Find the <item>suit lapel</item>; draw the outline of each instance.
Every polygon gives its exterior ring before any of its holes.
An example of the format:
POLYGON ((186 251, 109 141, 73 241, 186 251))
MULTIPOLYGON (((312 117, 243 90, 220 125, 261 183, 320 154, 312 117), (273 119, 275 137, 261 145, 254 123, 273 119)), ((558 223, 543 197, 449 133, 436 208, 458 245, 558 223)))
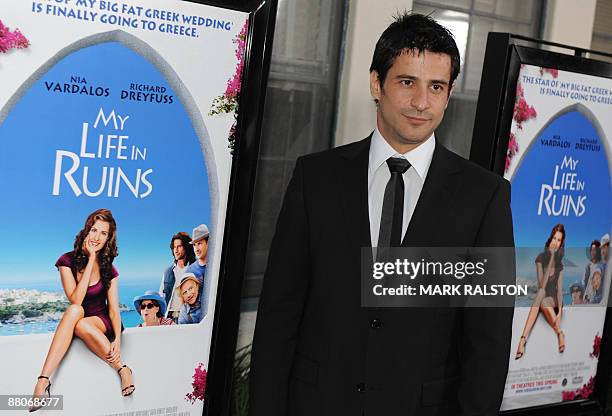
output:
POLYGON ((427 176, 417 204, 406 233, 402 242, 402 246, 437 246, 435 236, 442 236, 446 229, 444 220, 449 218, 449 212, 452 212, 453 195, 456 188, 456 174, 459 169, 449 151, 437 142, 427 176))
POLYGON ((342 149, 343 165, 340 170, 339 174, 340 186, 339 184, 342 211, 341 215, 343 216, 350 244, 359 247, 371 247, 370 228, 368 210, 368 166, 370 142, 371 136, 350 147, 342 149))

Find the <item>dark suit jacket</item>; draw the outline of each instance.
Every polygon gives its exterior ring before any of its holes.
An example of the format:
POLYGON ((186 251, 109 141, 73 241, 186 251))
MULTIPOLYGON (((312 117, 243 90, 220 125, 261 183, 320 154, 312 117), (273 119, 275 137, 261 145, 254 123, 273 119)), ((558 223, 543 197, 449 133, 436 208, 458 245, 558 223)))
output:
MULTIPOLYGON (((361 247, 371 247, 368 211, 367 173, 370 137, 359 142, 299 158, 287 190, 272 244, 258 310, 251 365, 250 416, 419 415, 497 415, 501 401, 508 364, 513 310, 509 308, 474 309, 428 308, 360 308, 360 281, 361 247)), ((402 245, 427 247, 480 246, 513 246, 509 182, 456 155, 437 143, 428 174, 402 245)))

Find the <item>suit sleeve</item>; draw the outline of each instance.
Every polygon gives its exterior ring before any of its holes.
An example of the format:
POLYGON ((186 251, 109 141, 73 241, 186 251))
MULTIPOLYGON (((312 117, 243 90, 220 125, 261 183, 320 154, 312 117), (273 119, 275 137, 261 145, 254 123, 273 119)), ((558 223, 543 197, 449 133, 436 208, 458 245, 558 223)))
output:
MULTIPOLYGON (((463 309, 463 326, 461 346, 461 380, 459 388, 459 400, 462 416, 497 416, 501 405, 508 368, 514 307, 471 308, 467 307, 463 309)), ((508 181, 502 180, 493 195, 481 223, 475 245, 479 247, 514 247, 512 219, 510 207, 510 185, 508 181)), ((506 278, 508 284, 515 284, 514 270, 506 278)), ((510 262, 514 266, 514 255, 510 262)))
POLYGON ((285 416, 287 412, 289 379, 295 352, 298 331, 309 286, 310 265, 309 260, 309 239, 307 215, 304 200, 302 158, 297 160, 292 179, 288 186, 273 238, 259 302, 251 361, 250 382, 250 416, 285 416))

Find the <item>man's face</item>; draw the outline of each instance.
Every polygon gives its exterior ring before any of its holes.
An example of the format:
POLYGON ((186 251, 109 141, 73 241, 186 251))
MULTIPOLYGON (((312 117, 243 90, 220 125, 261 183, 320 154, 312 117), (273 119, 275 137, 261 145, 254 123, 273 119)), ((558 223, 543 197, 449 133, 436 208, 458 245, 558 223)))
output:
POLYGON ((175 260, 179 260, 184 259, 185 255, 185 249, 183 245, 182 240, 176 238, 173 242, 173 253, 175 260))
POLYGON ((590 248, 590 252, 591 260, 593 260, 594 261, 597 255, 597 251, 598 249, 596 245, 592 244, 590 248))
POLYGON ((577 289, 573 289, 571 293, 572 300, 572 304, 579 304, 581 300, 582 296, 582 293, 577 289))
POLYGON ((601 250, 602 260, 603 262, 607 262, 608 258, 609 250, 609 243, 606 243, 601 246, 601 250))
POLYGON ((183 284, 180 288, 181 292, 181 296, 184 302, 190 305, 192 305, 197 301, 199 285, 192 280, 189 280, 183 284))
POLYGON ((601 273, 596 273, 593 275, 592 286, 595 291, 597 291, 600 289, 601 285, 601 273))
POLYGON ((441 122, 452 90, 449 86, 451 70, 451 59, 449 55, 425 51, 421 53, 414 51, 406 51, 398 56, 389 70, 382 86, 375 70, 370 73, 370 87, 372 96, 378 101, 377 118, 377 126, 382 135, 394 149, 401 153, 411 150, 429 138, 435 129, 441 122))
POLYGON ((194 241, 193 244, 195 255, 198 259, 204 261, 206 258, 208 246, 207 240, 205 239, 194 241))

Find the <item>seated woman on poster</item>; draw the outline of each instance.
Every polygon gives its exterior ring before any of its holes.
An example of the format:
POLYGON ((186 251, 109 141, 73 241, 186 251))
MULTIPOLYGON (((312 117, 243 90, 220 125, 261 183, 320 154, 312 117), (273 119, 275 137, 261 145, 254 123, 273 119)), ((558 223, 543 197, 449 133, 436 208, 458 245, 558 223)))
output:
POLYGON ((189 324, 198 323, 202 320, 204 316, 201 299, 201 295, 202 281, 193 273, 185 273, 181 279, 179 287, 183 302, 179 315, 178 322, 180 324, 189 324))
POLYGON ((166 310, 166 301, 159 293, 151 290, 148 290, 142 295, 135 297, 133 301, 135 308, 140 314, 143 320, 143 323, 139 324, 138 327, 147 327, 163 325, 174 325, 174 321, 172 319, 164 317, 166 310))
POLYGON ((585 288, 584 299, 585 303, 590 303, 592 304, 601 302, 601 284, 602 272, 600 244, 599 240, 593 240, 590 246, 590 257, 591 261, 585 266, 585 273, 583 281, 583 285, 585 288))
MULTIPOLYGON (((117 255, 116 232, 116 224, 110 210, 100 209, 88 215, 83 229, 76 236, 73 251, 63 254, 56 263, 66 297, 71 304, 64 313, 55 332, 40 375, 34 390, 34 397, 41 397, 45 394, 50 395, 50 378, 59 366, 75 336, 81 339, 90 350, 117 371, 121 379, 121 392, 123 396, 132 395, 134 388, 131 369, 121 362, 121 333, 123 329, 120 314, 118 298, 118 272, 112 264, 117 255)), ((30 411, 38 410, 41 406, 33 406, 30 411)))
POLYGON ((535 323, 540 312, 542 312, 546 320, 557 335, 559 353, 563 353, 565 349, 565 336, 560 326, 563 306, 563 267, 562 263, 565 239, 565 230, 563 224, 557 224, 553 228, 545 244, 545 250, 537 256, 535 261, 538 283, 538 291, 531 307, 520 339, 515 357, 517 360, 523 357, 528 337, 535 323))

